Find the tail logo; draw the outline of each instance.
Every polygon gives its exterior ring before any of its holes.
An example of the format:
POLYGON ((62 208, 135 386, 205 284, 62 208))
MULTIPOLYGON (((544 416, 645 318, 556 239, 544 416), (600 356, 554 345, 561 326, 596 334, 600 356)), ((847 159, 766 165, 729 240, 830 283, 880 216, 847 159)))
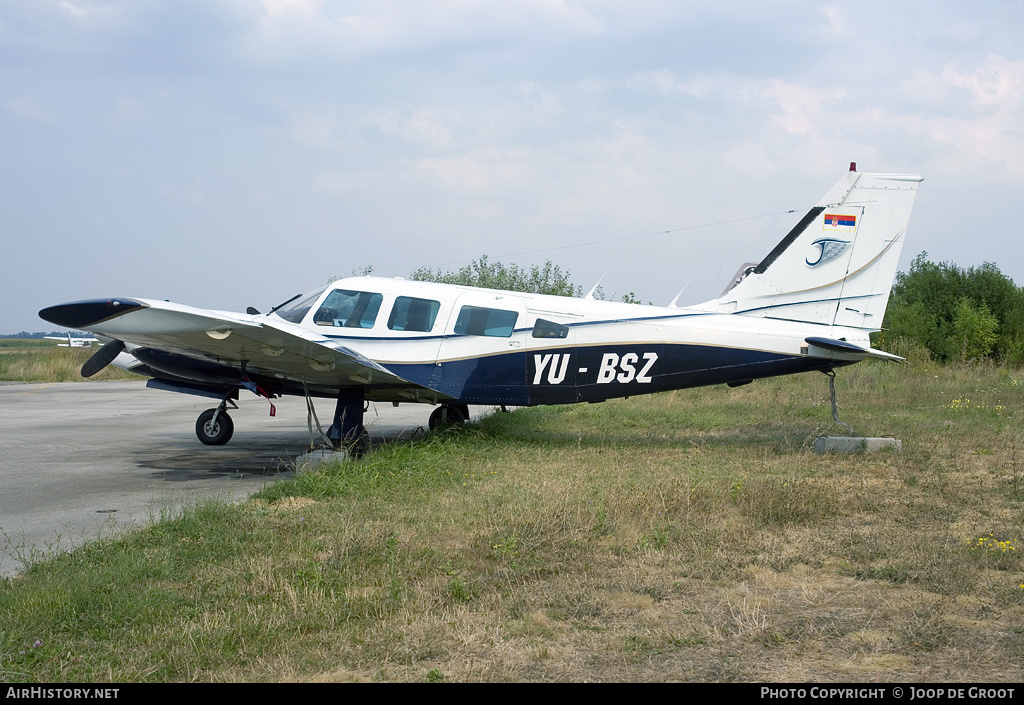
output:
POLYGON ((834 238, 821 238, 814 241, 808 251, 805 261, 808 266, 814 267, 837 257, 843 252, 850 243, 850 241, 839 240, 834 238))

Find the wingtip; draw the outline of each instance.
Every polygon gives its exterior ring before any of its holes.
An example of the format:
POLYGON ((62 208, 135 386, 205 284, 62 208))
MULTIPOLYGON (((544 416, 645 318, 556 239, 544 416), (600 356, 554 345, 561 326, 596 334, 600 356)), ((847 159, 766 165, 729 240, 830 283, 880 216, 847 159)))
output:
POLYGON ((91 326, 147 306, 148 305, 128 298, 78 301, 44 308, 38 312, 39 317, 51 323, 73 329, 87 329, 91 326))

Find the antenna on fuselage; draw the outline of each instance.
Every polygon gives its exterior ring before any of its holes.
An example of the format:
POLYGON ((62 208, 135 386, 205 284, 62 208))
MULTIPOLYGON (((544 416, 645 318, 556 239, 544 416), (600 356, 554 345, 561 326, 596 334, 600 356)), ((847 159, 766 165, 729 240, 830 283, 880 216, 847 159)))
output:
POLYGON ((610 270, 610 265, 602 275, 592 288, 582 299, 589 300, 593 300, 594 296, 593 295, 599 286, 604 277, 610 270))
POLYGON ((684 286, 671 302, 666 306, 669 308, 678 308, 678 301, 680 297, 685 290, 692 281, 692 280, 696 273, 690 275, 691 276, 687 282, 684 286))

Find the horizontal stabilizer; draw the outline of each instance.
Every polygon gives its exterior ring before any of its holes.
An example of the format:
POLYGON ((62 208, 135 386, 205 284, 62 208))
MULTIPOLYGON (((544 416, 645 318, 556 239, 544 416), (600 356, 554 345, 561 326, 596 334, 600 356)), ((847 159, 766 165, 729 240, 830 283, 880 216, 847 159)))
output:
POLYGON ((809 337, 804 340, 810 345, 834 353, 840 353, 848 355, 854 355, 868 358, 881 359, 902 362, 904 358, 879 350, 871 348, 864 348, 845 341, 819 337, 809 337))

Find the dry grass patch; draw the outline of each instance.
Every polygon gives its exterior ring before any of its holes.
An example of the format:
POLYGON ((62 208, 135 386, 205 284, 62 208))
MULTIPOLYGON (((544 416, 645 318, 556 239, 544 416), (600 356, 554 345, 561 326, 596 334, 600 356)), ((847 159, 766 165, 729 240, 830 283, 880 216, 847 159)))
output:
POLYGON ((1006 370, 932 370, 863 364, 856 377, 839 379, 841 414, 864 433, 891 433, 904 440, 904 453, 854 457, 817 456, 808 450, 815 436, 831 429, 826 382, 819 376, 766 381, 736 389, 708 389, 575 407, 522 410, 408 444, 378 449, 361 461, 326 467, 270 488, 245 505, 210 508, 35 568, 3 587, 0 618, 18 627, 4 632, 0 673, 30 679, 218 680, 633 681, 1019 681, 1024 675, 1024 564, 1019 554, 1023 513, 1016 421, 1024 411, 1024 393, 1006 370), (952 411, 947 400, 969 385, 979 406, 952 411), (90 653, 77 663, 60 654, 90 653), (36 639, 45 645, 21 654, 36 639))
MULTIPOLYGON (((77 348, 59 347, 56 341, 29 339, 0 339, 0 381, 33 382, 58 382, 85 381, 80 372, 81 367, 89 357, 99 349, 96 345, 91 348, 77 348)), ((138 380, 144 378, 114 367, 108 367, 90 379, 97 380, 138 380)))

